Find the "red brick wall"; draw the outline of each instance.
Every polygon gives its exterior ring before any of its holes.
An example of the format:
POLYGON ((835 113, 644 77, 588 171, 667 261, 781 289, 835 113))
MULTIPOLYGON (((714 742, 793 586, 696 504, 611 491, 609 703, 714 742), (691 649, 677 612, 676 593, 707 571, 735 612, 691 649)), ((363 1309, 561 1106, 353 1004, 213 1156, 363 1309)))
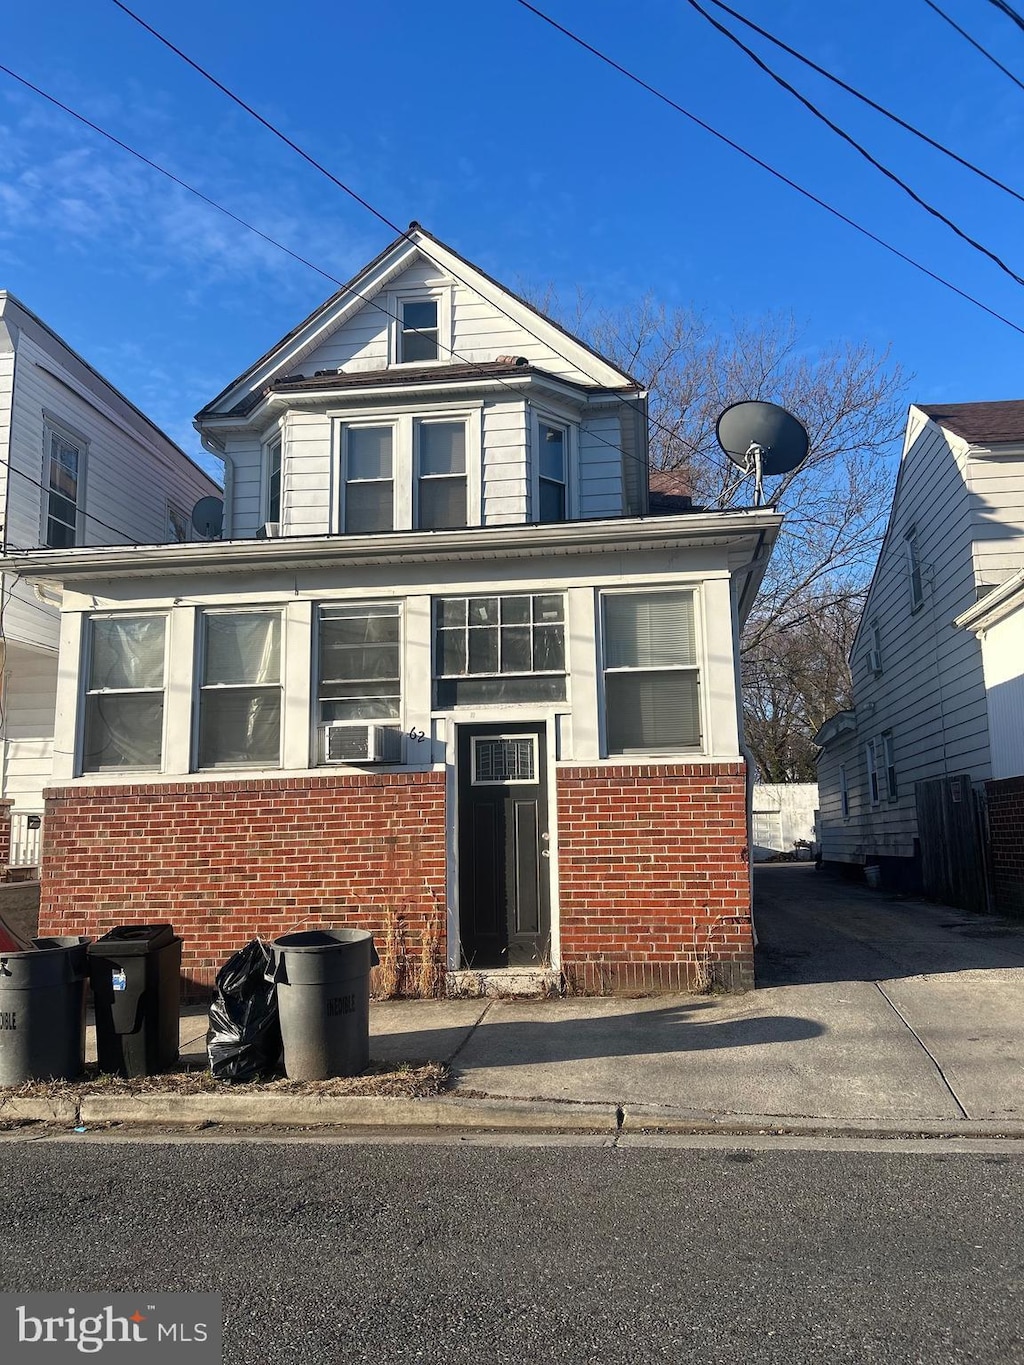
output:
POLYGON ((678 990, 717 984, 732 990, 753 986, 753 955, 747 853, 745 765, 689 765, 564 768, 558 769, 560 932, 563 967, 570 984, 585 992, 678 990))
POLYGON ((993 895, 996 910, 1002 914, 1024 916, 1024 776, 986 782, 993 895))
POLYGON ((10 858, 11 836, 11 810, 13 806, 13 800, 2 799, 0 803, 0 867, 6 869, 10 858))
POLYGON ((118 924, 170 921, 183 939, 183 975, 200 987, 209 984, 229 954, 254 936, 272 938, 304 923, 373 929, 381 950, 389 912, 400 918, 404 953, 417 960, 426 942, 443 953, 445 926, 445 790, 443 773, 407 773, 146 785, 61 788, 46 793, 46 845, 42 872, 40 934, 101 933, 118 924))

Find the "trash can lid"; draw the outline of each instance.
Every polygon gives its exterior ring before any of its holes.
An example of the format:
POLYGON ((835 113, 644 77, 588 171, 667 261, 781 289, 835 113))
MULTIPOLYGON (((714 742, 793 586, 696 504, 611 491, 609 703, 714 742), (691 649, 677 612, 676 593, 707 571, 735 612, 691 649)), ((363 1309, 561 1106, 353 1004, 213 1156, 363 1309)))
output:
POLYGON ((363 944, 372 940, 372 933, 366 930, 321 928, 287 934, 273 940, 273 946, 291 951, 319 951, 363 944))
POLYGON ((142 954, 159 949, 171 943, 175 937, 172 924, 167 923, 146 925, 133 924, 117 926, 89 945, 89 952, 102 955, 115 945, 121 954, 142 954))

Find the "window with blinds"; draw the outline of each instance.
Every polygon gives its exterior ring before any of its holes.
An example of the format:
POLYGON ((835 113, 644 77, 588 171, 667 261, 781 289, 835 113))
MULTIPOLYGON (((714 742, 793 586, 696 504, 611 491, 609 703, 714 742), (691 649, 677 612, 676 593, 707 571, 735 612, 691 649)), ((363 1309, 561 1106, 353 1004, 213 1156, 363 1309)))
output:
POLYGON ((603 601, 604 691, 607 747, 609 754, 698 748, 701 743, 699 676, 695 623, 694 592, 685 590, 606 594, 603 601))

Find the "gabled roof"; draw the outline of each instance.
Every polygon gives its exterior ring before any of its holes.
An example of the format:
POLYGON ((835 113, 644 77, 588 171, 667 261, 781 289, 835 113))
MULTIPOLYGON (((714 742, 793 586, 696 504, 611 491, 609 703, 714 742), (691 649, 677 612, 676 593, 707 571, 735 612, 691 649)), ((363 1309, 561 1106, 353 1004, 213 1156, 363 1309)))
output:
POLYGON ((936 423, 973 444, 1024 443, 1024 400, 997 401, 930 405, 914 404, 936 423))
MULTIPOLYGON (((367 305, 419 255, 482 295, 503 295, 502 306, 519 324, 592 379, 593 387, 643 389, 639 381, 421 227, 414 221, 411 227, 231 383, 196 415, 196 423, 235 411, 244 411, 254 390, 261 392, 296 369, 296 360, 341 325, 346 318, 367 305)), ((460 356, 451 356, 453 367, 468 364, 460 356)))

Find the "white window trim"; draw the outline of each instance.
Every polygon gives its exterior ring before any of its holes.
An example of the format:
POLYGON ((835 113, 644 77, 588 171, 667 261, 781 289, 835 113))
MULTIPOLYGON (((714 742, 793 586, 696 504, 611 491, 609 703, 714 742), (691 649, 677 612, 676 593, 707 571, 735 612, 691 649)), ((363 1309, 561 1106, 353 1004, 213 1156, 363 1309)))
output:
POLYGON ((405 729, 407 679, 406 670, 406 597, 381 597, 369 595, 365 597, 319 598, 312 603, 311 659, 312 681, 310 692, 309 719, 311 767, 325 766, 320 749, 320 732, 325 723, 320 720, 320 657, 321 607, 361 607, 396 606, 399 625, 398 656, 399 674, 399 716, 395 718, 359 718, 328 722, 333 725, 354 727, 376 725, 405 729))
POLYGON ((288 613, 283 604, 274 602, 263 604, 230 605, 202 607, 196 612, 191 727, 190 772, 215 774, 232 772, 277 771, 284 766, 285 715, 287 703, 287 671, 288 613), (205 619, 217 615, 267 614, 276 613, 280 621, 279 646, 279 680, 277 684, 238 684, 237 689, 247 686, 277 686, 281 696, 277 760, 273 764, 257 760, 200 767, 201 704, 203 692, 219 690, 217 686, 206 687, 202 680, 205 674, 206 646, 205 619))
POLYGON ((713 754, 713 739, 710 729, 709 698, 709 666, 703 590, 700 582, 679 582, 670 584, 634 584, 628 587, 599 590, 596 617, 596 633, 598 688, 598 721, 599 751, 601 758, 619 762, 645 761, 649 758, 683 755, 689 758, 713 754), (605 666, 605 617, 603 602, 606 597, 645 595, 659 592, 676 593, 684 591, 692 593, 694 602, 694 621, 696 665, 679 667, 671 671, 692 671, 698 674, 698 714, 701 732, 700 742, 697 746, 645 750, 628 753, 611 753, 608 746, 605 678, 607 671, 634 672, 646 671, 634 669, 607 670, 605 666))
POLYGON ((50 483, 50 434, 55 434, 78 449, 78 474, 76 503, 75 546, 84 543, 85 533, 86 478, 88 466, 89 441, 85 436, 63 420, 44 409, 41 477, 39 481, 41 485, 40 547, 47 547, 50 483))
POLYGON ((79 652, 78 688, 75 733, 74 775, 95 781, 122 774, 141 773, 162 773, 166 770, 169 708, 168 700, 169 656, 171 632, 171 614, 169 610, 137 610, 88 612, 82 616, 79 652), (163 684, 161 688, 129 689, 108 689, 113 694, 143 693, 150 694, 160 692, 163 696, 163 717, 160 741, 161 761, 158 767, 128 766, 105 769, 84 769, 84 758, 87 696, 96 694, 88 685, 91 669, 93 642, 92 623, 97 620, 137 619, 143 617, 164 619, 164 636, 163 684))
POLYGON ((867 791, 869 803, 873 809, 881 805, 881 792, 882 786, 878 764, 879 758, 879 739, 871 738, 865 742, 865 760, 867 780, 867 791))
POLYGON ((892 730, 883 731, 879 738, 884 777, 885 796, 887 801, 892 802, 898 800, 898 778, 896 774, 895 753, 895 742, 892 730))
POLYGON ((275 521, 281 524, 284 519, 284 429, 283 424, 264 437, 261 447, 260 488, 260 525, 275 521), (273 447, 279 443, 281 447, 279 501, 278 516, 271 516, 270 501, 271 455, 273 447))
POLYGON ((347 431, 354 427, 392 427, 393 530, 412 531, 415 527, 418 462, 416 424, 422 421, 464 421, 466 426, 466 526, 480 526, 482 519, 482 402, 439 405, 408 411, 361 409, 332 414, 332 477, 330 529, 332 534, 344 534, 347 431))
POLYGON ((388 326, 388 367, 414 369, 455 363, 453 325, 454 309, 453 305, 454 285, 450 282, 440 282, 434 285, 426 285, 388 292, 387 296, 388 326), (403 361, 400 356, 402 325, 402 305, 408 302, 423 302, 436 301, 438 317, 438 359, 403 361))
POLYGON ((566 477, 566 520, 579 519, 579 428, 577 422, 558 414, 554 410, 536 407, 531 402, 530 449, 530 522, 538 522, 540 513, 540 441, 539 426, 543 424, 562 429, 565 433, 566 477))

